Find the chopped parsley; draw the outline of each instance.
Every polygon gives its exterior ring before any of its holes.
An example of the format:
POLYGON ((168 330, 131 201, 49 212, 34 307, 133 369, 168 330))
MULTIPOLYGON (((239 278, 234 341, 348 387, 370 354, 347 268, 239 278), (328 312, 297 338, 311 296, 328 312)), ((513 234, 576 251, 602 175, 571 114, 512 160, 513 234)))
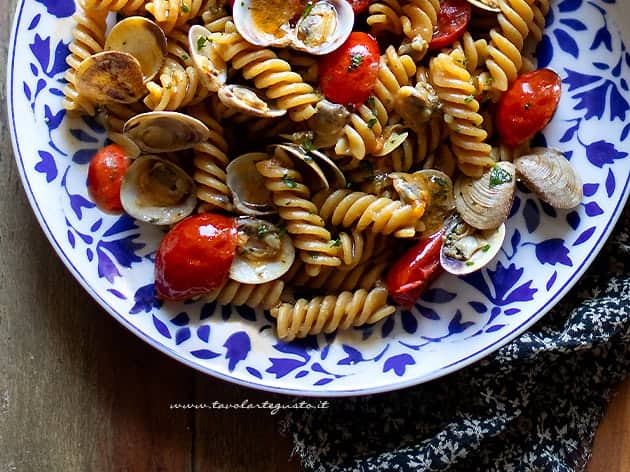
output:
POLYGON ((482 247, 479 249, 483 252, 488 252, 491 246, 489 245, 491 244, 487 244, 482 247))
POLYGON ((473 266, 475 263, 472 261, 468 261, 464 264, 467 266, 473 266))
POLYGON ((432 181, 436 183, 442 187, 447 187, 448 185, 447 181, 444 179, 440 177, 434 177, 433 176, 432 181))
POLYGON ((295 188, 297 187, 297 183, 286 174, 284 174, 282 178, 283 183, 288 187, 291 188, 295 188))
POLYGON ((183 3, 182 2, 181 8, 182 12, 187 13, 191 12, 190 11, 190 7, 187 4, 183 3))
POLYGON ((301 147, 306 151, 311 151, 315 149, 314 145, 313 140, 312 138, 307 136, 302 140, 301 147))
POLYGON ((371 118, 367 123, 367 127, 370 129, 377 123, 377 119, 375 118, 371 118))
POLYGON ((188 54, 185 53, 181 55, 181 59, 185 61, 187 61, 189 58, 188 54))
POLYGON ((472 102, 475 98, 474 95, 470 94, 464 99, 464 103, 468 104, 468 103, 472 102))
POLYGON ((333 247, 337 247, 341 246, 341 240, 340 238, 336 238, 336 239, 330 241, 330 245, 333 247))
POLYGON ((204 48, 207 44, 208 43, 213 41, 209 38, 204 36, 202 36, 197 39, 197 49, 200 50, 204 48))
POLYGON ((302 15, 302 18, 306 18, 310 14, 312 9, 314 5, 314 3, 309 1, 306 6, 304 11, 302 15))
POLYGON ((371 96, 368 96, 367 100, 366 100, 369 107, 374 108, 376 103, 376 100, 374 96, 373 95, 369 95, 371 96))
POLYGON ((256 229, 256 235, 259 239, 262 238, 268 234, 272 232, 272 228, 269 226, 264 224, 260 224, 256 229))
POLYGON ((489 187, 491 188, 495 186, 510 182, 512 181, 512 175, 507 171, 497 165, 496 165, 491 168, 490 174, 489 187))
POLYGON ((352 71, 358 69, 358 68, 364 60, 364 56, 360 54, 356 54, 352 56, 351 55, 351 60, 350 64, 347 69, 348 71, 352 71))

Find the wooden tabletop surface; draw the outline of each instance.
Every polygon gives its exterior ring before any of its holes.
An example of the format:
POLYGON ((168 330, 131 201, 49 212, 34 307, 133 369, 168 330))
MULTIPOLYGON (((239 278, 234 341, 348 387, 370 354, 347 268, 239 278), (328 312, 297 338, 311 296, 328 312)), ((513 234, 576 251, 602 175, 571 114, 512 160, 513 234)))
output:
MULTIPOLYGON (((123 328, 90 298, 59 260, 34 217, 21 185, 14 159, 6 119, 6 58, 15 0, 0 0, 0 92, 3 116, 0 120, 0 245, 0 471, 227 471, 299 471, 297 460, 290 458, 291 442, 278 434, 278 416, 264 410, 233 411, 170 409, 174 403, 262 401, 281 401, 287 398, 243 388, 203 375, 165 356, 123 328)), ((625 383, 598 432, 590 472, 630 471, 630 383, 625 383)))

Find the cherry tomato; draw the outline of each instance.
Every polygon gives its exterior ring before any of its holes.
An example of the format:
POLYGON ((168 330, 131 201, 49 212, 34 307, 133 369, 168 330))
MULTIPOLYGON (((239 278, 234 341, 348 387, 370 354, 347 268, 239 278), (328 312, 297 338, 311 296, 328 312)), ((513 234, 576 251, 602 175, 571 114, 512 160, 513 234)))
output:
POLYGON ((131 160, 122 148, 115 144, 111 144, 100 149, 93 157, 90 161, 88 168, 88 175, 87 179, 88 193, 99 209, 106 212, 113 213, 119 213, 123 211, 120 199, 120 195, 121 181, 131 162, 131 160))
POLYGON ((438 50, 450 45, 460 38, 466 30, 472 14, 470 3, 466 0, 442 0, 440 3, 440 9, 438 13, 438 21, 434 28, 432 40, 429 45, 429 50, 438 50))
POLYGON ((390 297, 398 304, 404 308, 410 308, 422 293, 427 289, 430 284, 443 270, 440 264, 440 251, 442 243, 443 232, 441 231, 420 241, 404 253, 401 258, 392 265, 386 277, 386 282, 390 297))
POLYGON ((319 79, 320 88, 327 99, 333 102, 345 105, 357 105, 363 103, 371 93, 377 78, 379 68, 380 54, 379 47, 376 39, 367 33, 359 32, 353 32, 342 46, 333 52, 322 57, 319 67, 320 74, 319 79))
POLYGON ((540 69, 531 72, 525 73, 518 77, 503 95, 499 101, 496 114, 496 124, 503 143, 514 148, 530 139, 547 125, 556 111, 561 96, 561 79, 555 72, 549 69, 540 69))
POLYGON ((359 14, 367 10, 369 6, 370 2, 370 0, 348 0, 355 14, 359 14))
POLYGON ((227 278, 235 254, 237 243, 237 227, 234 219, 220 214, 205 213, 191 216, 179 222, 165 235, 158 248, 155 263, 155 288, 159 298, 171 300, 183 300, 206 293, 222 284, 227 278))

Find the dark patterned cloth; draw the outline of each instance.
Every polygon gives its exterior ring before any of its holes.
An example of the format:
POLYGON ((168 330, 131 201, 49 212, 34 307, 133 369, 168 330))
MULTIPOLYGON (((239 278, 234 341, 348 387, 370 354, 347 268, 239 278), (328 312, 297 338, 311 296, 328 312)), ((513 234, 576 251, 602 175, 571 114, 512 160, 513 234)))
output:
POLYGON ((593 436, 607 404, 613 387, 625 378, 630 366, 630 209, 626 208, 613 234, 600 255, 587 273, 558 306, 531 329, 481 362, 443 378, 411 388, 387 394, 332 400, 330 408, 323 410, 294 410, 287 417, 283 429, 292 437, 296 453, 308 471, 545 471, 577 471, 585 468, 590 457, 593 436))

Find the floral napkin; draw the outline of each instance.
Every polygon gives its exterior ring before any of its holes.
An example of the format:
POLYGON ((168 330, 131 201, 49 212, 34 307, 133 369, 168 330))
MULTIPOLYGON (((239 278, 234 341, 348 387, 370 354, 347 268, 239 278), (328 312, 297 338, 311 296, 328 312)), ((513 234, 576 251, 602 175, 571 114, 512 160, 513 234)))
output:
POLYGON ((593 436, 615 385, 624 379, 630 367, 630 205, 625 211, 605 247, 587 273, 558 306, 528 331, 487 358, 467 368, 440 379, 414 387, 386 394, 331 400, 329 409, 291 411, 285 419, 283 429, 293 440, 295 451, 307 471, 492 471, 503 472, 527 470, 560 472, 584 470, 590 457, 593 436))

